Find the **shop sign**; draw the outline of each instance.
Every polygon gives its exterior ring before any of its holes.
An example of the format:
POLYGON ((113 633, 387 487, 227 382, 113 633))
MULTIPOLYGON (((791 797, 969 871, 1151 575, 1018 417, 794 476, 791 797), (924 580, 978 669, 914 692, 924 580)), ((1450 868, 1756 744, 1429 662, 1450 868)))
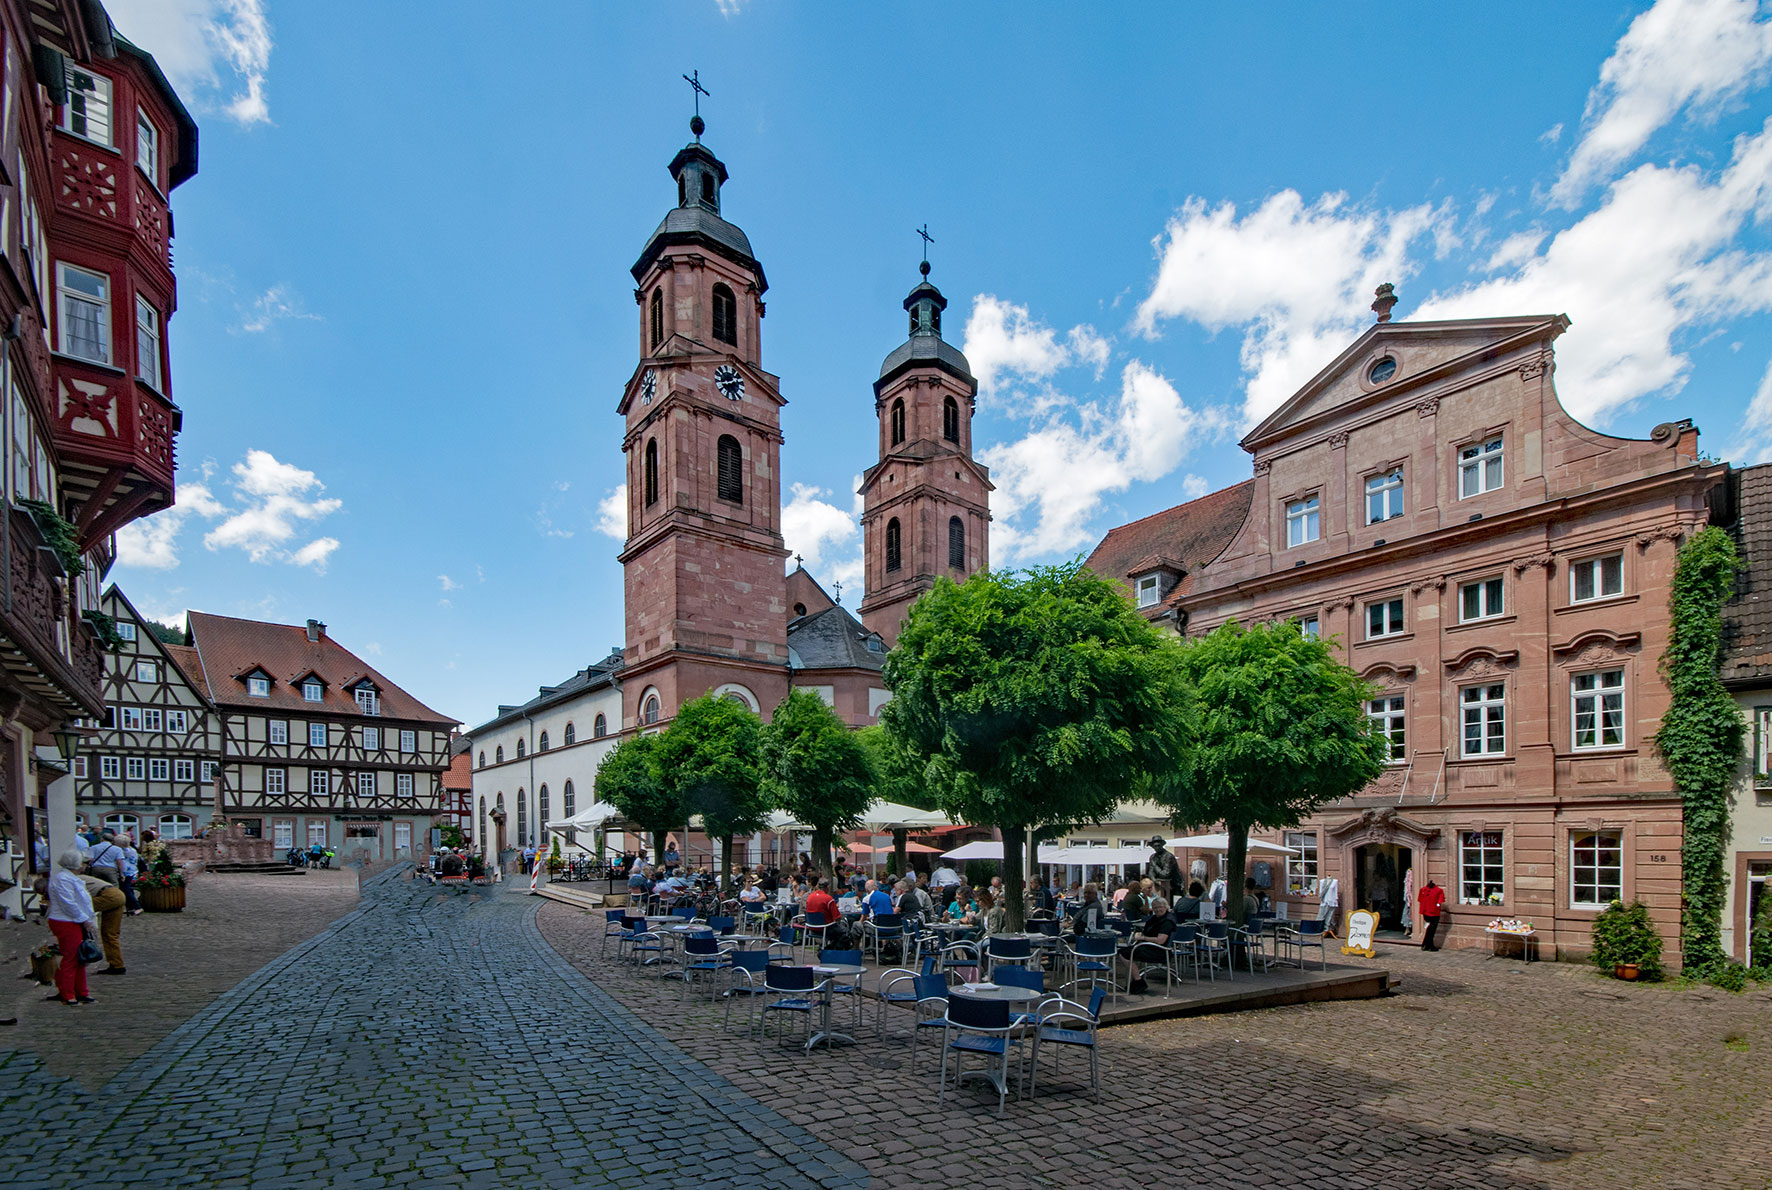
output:
POLYGON ((1345 955, 1355 954, 1374 958, 1373 940, 1378 924, 1378 917, 1374 912, 1361 909, 1349 914, 1346 925, 1346 939, 1340 950, 1345 955))

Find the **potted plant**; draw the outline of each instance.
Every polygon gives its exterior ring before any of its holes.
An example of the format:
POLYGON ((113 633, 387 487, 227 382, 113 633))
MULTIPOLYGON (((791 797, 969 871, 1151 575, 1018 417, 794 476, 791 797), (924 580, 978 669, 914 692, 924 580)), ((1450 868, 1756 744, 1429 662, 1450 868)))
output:
POLYGON ((85 573, 85 563, 78 546, 77 534, 73 526, 50 503, 34 500, 23 500, 18 503, 29 513, 44 542, 41 548, 53 558, 65 577, 73 578, 85 573))
POLYGON ((156 853, 148 870, 138 875, 135 886, 138 898, 145 910, 152 912, 179 912, 185 907, 185 878, 167 849, 161 848, 156 853))
POLYGON ((1628 906, 1615 899, 1593 922, 1591 962, 1602 971, 1610 971, 1621 980, 1654 979, 1660 976, 1660 957, 1663 944, 1650 919, 1646 906, 1636 900, 1628 906))
POLYGON ((117 628, 116 620, 106 613, 93 609, 88 609, 82 613, 82 617, 92 630, 102 646, 113 652, 121 651, 125 642, 117 628))
POLYGON ((551 849, 546 861, 547 870, 550 876, 554 876, 564 869, 565 863, 562 853, 560 840, 557 835, 552 842, 551 849))

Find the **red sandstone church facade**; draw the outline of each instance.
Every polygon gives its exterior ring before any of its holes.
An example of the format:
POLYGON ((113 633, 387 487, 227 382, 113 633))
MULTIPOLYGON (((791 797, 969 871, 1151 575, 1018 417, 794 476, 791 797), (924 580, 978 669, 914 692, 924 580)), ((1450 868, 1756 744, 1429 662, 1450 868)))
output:
POLYGON ((912 322, 908 341, 888 356, 874 389, 881 455, 863 479, 867 595, 859 622, 802 569, 785 575, 787 552, 781 536, 781 397, 779 379, 762 366, 761 336, 767 280, 745 234, 720 213, 728 170, 700 141, 700 117, 691 125, 696 137, 669 164, 678 200, 649 239, 632 270, 639 316, 639 359, 617 408, 624 420, 629 532, 623 552, 626 640, 621 659, 622 729, 641 730, 667 722, 681 703, 711 691, 735 698, 767 717, 793 687, 815 688, 852 725, 872 723, 886 697, 880 667, 910 603, 943 574, 959 580, 987 565, 988 473, 971 458, 971 424, 977 389, 963 354, 940 338, 940 315, 947 302, 926 277, 904 302, 912 322))
POLYGON ((1681 801, 1649 743, 1670 698, 1656 667, 1668 639, 1668 591, 1679 543, 1721 511, 1726 467, 1701 458, 1690 422, 1659 425, 1648 440, 1621 439, 1587 429, 1564 411, 1553 388, 1554 342, 1569 323, 1559 316, 1391 324, 1385 291, 1379 321, 1241 442, 1253 458, 1253 479, 1110 532, 1089 559, 1096 572, 1125 582, 1147 615, 1191 636, 1237 621, 1297 620, 1330 640, 1375 690, 1367 711, 1392 740, 1392 767, 1360 794, 1325 808, 1283 839, 1299 849, 1272 889, 1294 915, 1315 913, 1322 881, 1339 880, 1340 908, 1388 904, 1385 925, 1397 924, 1406 875, 1444 886, 1453 944, 1484 945, 1484 925, 1497 916, 1532 920, 1547 954, 1585 950, 1593 917, 1614 897, 1646 901, 1677 958, 1681 860, 1681 801))

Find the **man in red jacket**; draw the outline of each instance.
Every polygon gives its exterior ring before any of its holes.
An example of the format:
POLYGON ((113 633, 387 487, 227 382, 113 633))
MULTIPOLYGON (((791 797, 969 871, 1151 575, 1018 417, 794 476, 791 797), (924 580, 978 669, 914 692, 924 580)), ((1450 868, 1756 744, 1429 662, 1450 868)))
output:
POLYGON ((803 907, 805 914, 822 913, 827 923, 838 921, 840 915, 835 900, 829 892, 829 879, 821 876, 814 891, 808 895, 803 907))
POLYGON ((1435 942, 1435 938, 1445 900, 1445 891, 1430 879, 1418 894, 1418 905, 1420 917, 1426 922, 1426 930, 1422 944, 1423 951, 1433 951, 1439 949, 1435 942))

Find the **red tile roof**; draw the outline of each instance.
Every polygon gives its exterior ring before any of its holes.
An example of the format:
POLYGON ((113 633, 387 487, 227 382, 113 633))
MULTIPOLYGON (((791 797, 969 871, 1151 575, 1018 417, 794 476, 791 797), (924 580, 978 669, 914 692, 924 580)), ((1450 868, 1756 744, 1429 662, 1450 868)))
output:
POLYGON ((188 613, 190 628, 212 699, 221 705, 303 711, 318 708, 329 713, 362 714, 346 685, 367 674, 380 691, 381 717, 454 725, 457 721, 430 709, 327 635, 310 642, 305 627, 265 623, 192 611, 188 613), (247 695, 243 675, 260 667, 273 679, 269 698, 255 698, 247 695), (295 682, 312 670, 326 683, 321 703, 305 702, 295 682))
POLYGON ((164 644, 164 649, 193 688, 203 697, 211 697, 197 650, 188 646, 164 644))
POLYGON ((1166 608, 1191 589, 1195 575, 1221 552, 1244 523, 1252 500, 1253 480, 1248 480, 1111 530, 1086 560, 1088 568, 1102 577, 1129 583, 1132 575, 1161 566, 1178 564, 1188 572, 1162 602, 1166 608))

